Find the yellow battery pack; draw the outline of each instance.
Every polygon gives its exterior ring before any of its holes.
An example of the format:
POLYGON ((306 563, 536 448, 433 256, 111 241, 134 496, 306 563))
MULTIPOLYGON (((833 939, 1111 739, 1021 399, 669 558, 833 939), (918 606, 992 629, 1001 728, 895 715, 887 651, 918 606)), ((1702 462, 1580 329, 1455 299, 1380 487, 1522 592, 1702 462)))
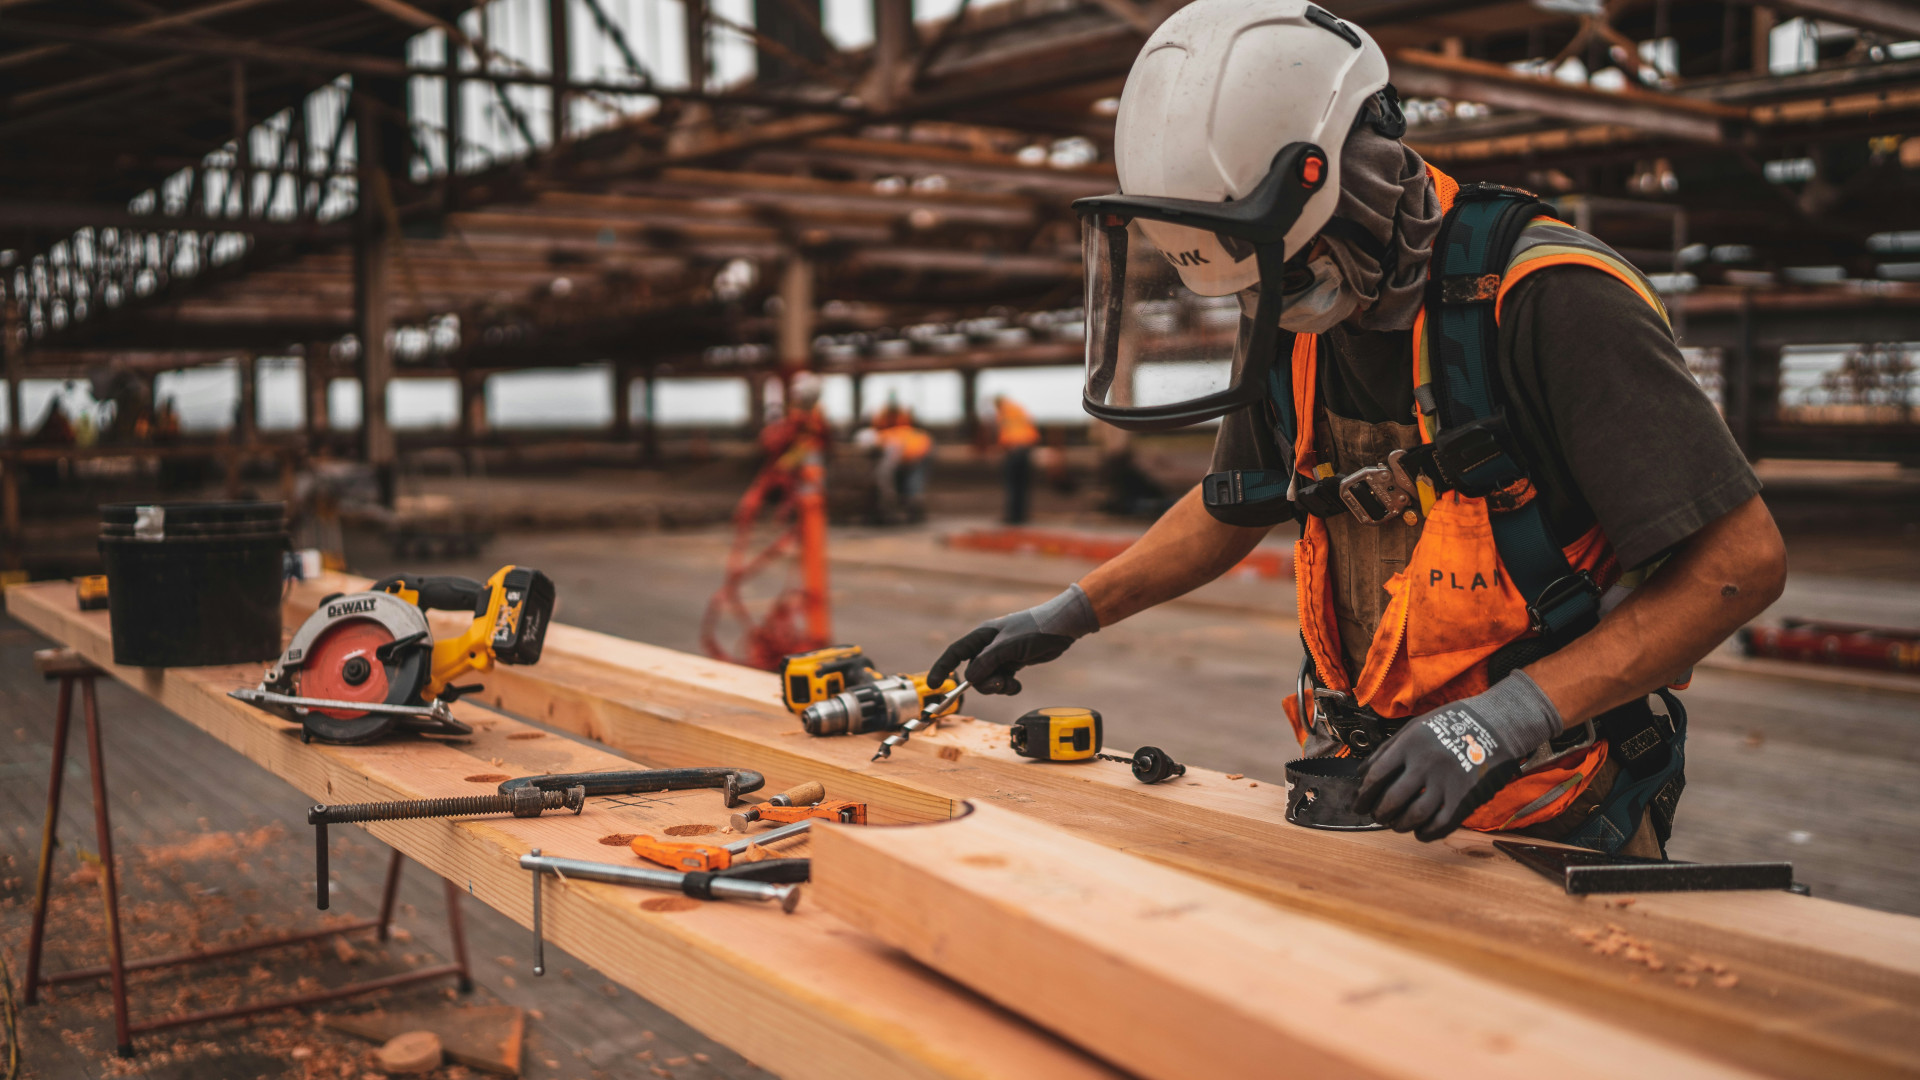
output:
POLYGON ((880 678, 878 670, 858 645, 837 645, 807 653, 790 655, 783 659, 780 671, 784 701, 789 711, 798 714, 809 706, 880 678))
POLYGON ((1077 761, 1093 759, 1101 750, 1103 742, 1102 718, 1098 711, 1082 707, 1056 706, 1032 710, 1015 721, 1011 730, 1011 747, 1017 754, 1034 759, 1054 761, 1077 761))
POLYGON ((80 610, 105 610, 109 604, 109 589, 108 578, 103 575, 92 575, 75 579, 77 604, 80 610))

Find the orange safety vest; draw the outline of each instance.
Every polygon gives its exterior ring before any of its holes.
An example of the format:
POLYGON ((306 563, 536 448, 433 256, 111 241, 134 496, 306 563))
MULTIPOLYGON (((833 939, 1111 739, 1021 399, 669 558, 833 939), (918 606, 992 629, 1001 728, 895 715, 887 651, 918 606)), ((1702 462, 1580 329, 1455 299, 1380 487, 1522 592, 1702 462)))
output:
POLYGON ((931 450, 933 443, 932 437, 927 431, 905 424, 885 428, 879 433, 882 446, 897 448, 902 461, 910 464, 918 462, 926 457, 931 450))
POLYGON ((1039 431, 1024 408, 1009 400, 1000 403, 998 407, 998 443, 1002 448, 1011 449, 1031 446, 1039 442, 1039 431))
MULTIPOLYGON (((1322 686, 1352 694, 1355 703, 1390 719, 1415 716, 1488 689, 1487 662, 1500 647, 1531 633, 1527 604, 1506 574, 1490 524, 1488 501, 1451 492, 1421 498, 1426 525, 1406 567, 1385 584, 1391 598, 1358 673, 1346 671, 1334 607, 1328 531, 1321 518, 1308 516, 1294 554, 1299 624, 1322 686)), ((1604 739, 1590 749, 1515 780, 1464 821, 1467 828, 1489 831, 1523 828, 1556 817, 1586 789, 1608 757, 1609 745, 1604 739)), ((1528 225, 1548 230, 1516 245, 1495 300, 1496 321, 1506 293, 1527 275, 1555 265, 1581 265, 1601 270, 1625 282, 1665 316, 1665 311, 1645 279, 1602 245, 1558 221, 1542 217, 1528 225)), ((1315 474, 1313 426, 1317 402, 1317 336, 1295 336, 1292 357, 1292 388, 1296 418, 1295 469, 1310 480, 1315 474)), ((1618 579, 1620 571, 1608 541, 1597 524, 1563 550, 1571 568, 1589 571, 1602 589, 1618 579)), ((1415 386, 1432 383, 1425 309, 1417 316, 1412 337, 1415 386)), ((1459 184, 1429 164, 1443 212, 1452 208, 1459 184)), ((1297 700, 1290 695, 1285 707, 1298 739, 1307 740, 1297 700)), ((1525 479, 1501 495, 1523 503, 1536 495, 1525 479)), ((1425 416, 1418 416, 1422 441, 1431 442, 1435 434, 1425 416)))

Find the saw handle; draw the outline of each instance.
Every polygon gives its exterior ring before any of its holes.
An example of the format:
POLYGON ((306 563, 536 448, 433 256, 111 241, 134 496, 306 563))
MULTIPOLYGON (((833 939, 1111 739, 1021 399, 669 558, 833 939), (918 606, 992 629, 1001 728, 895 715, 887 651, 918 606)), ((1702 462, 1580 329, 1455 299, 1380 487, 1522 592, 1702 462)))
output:
POLYGON ((478 616, 486 614, 491 591, 486 583, 469 578, 453 575, 396 575, 376 583, 375 590, 403 595, 408 592, 416 594, 414 601, 422 610, 466 611, 478 616))

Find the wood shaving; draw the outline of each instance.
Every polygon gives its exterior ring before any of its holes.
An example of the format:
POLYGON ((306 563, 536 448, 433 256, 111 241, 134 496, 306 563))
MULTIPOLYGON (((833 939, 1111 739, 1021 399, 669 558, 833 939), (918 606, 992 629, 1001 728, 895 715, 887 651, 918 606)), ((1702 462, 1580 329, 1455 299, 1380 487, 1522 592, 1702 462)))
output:
POLYGON ((1642 965, 1652 972, 1663 972, 1668 965, 1647 942, 1632 937, 1616 924, 1608 923, 1604 930, 1592 928, 1571 928, 1569 933, 1597 955, 1613 957, 1617 956, 1629 963, 1642 965))
POLYGON ((1239 780, 1244 778, 1244 774, 1238 773, 1231 774, 1227 774, 1225 779, 1234 780, 1239 780))
POLYGON ((961 759, 962 755, 962 751, 959 747, 951 746, 943 746, 938 751, 938 755, 941 759, 949 761, 957 761, 961 759))
POLYGON ((1739 981, 1739 975, 1730 973, 1716 976, 1712 980, 1715 986, 1721 989, 1730 989, 1737 985, 1739 981))
POLYGON ((1683 988, 1693 988, 1697 986, 1699 981, 1697 976, 1689 974, 1679 974, 1674 977, 1674 982, 1679 986, 1683 988))

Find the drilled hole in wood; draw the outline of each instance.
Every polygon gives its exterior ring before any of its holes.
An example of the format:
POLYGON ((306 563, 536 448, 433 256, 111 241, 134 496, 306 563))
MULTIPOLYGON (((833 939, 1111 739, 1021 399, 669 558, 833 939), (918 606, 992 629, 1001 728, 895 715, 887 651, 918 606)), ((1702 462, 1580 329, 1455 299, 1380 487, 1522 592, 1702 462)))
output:
POLYGON ((701 824, 685 824, 667 827, 663 830, 666 835, 683 837, 688 836, 697 836, 717 832, 719 827, 715 825, 701 824))
POLYGON ((545 732, 533 731, 508 733, 507 738, 511 740, 524 740, 537 739, 545 736, 545 732))
POLYGON ((620 847, 629 845, 637 834, 612 833, 599 838, 598 842, 603 845, 620 847))
POLYGON ((465 780, 472 783, 498 783, 510 779, 509 775, 497 773, 483 773, 467 776, 465 780))

